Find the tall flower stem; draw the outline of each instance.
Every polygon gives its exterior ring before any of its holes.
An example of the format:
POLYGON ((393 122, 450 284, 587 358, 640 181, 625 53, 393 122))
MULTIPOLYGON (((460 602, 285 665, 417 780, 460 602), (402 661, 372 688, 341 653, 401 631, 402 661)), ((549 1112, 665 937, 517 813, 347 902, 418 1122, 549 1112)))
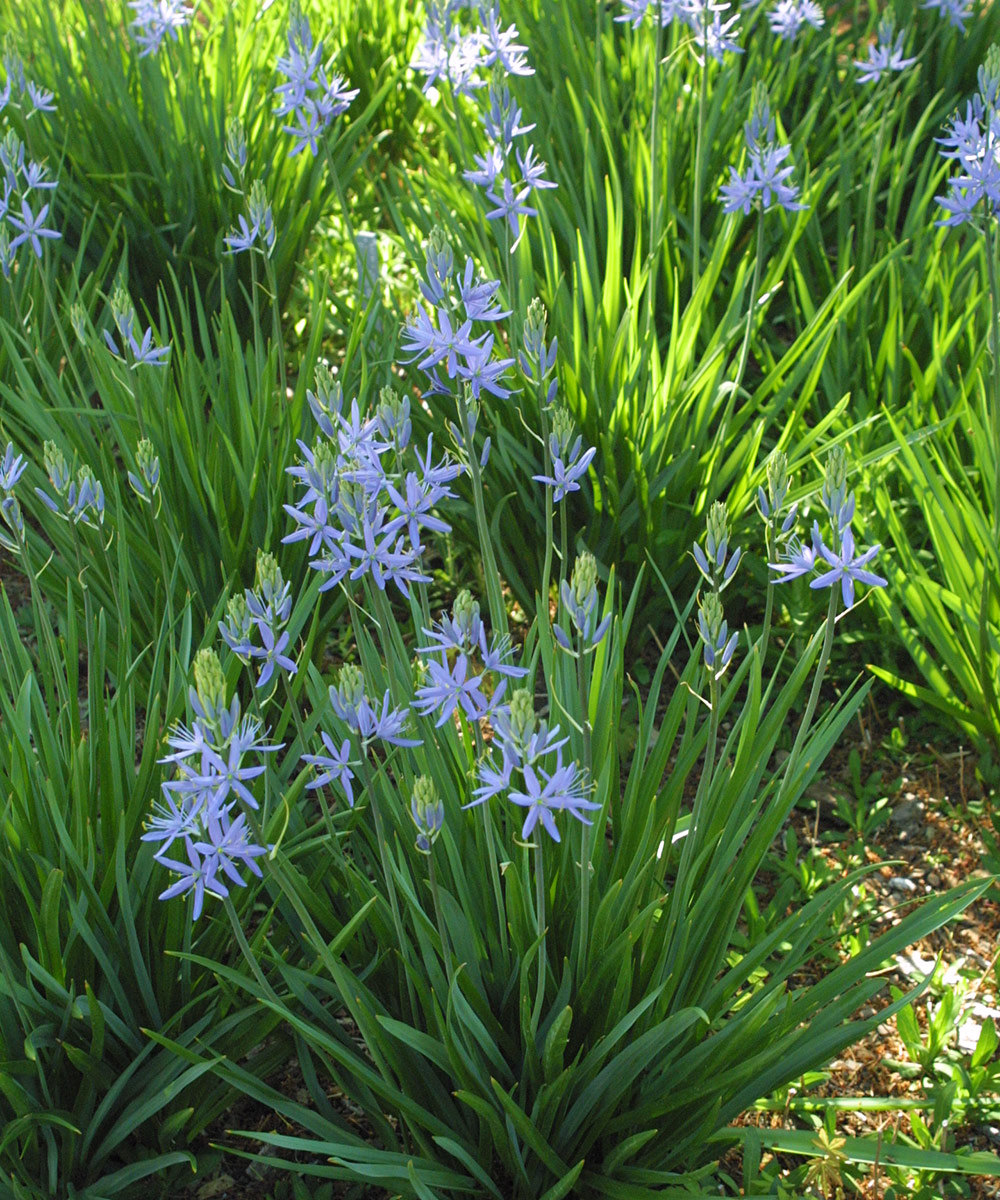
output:
POLYGON ((383 874, 386 882, 391 912, 401 959, 403 973, 405 978, 411 1013, 416 1013, 416 1002, 406 958, 406 943, 396 889, 389 856, 389 847, 378 799, 375 793, 374 780, 363 749, 359 769, 372 812, 383 874))
POLYGON ((235 939, 251 971, 267 999, 273 1003, 279 1003, 278 997, 263 972, 248 942, 230 896, 225 896, 222 901, 233 931, 235 939))
POLYGON ((473 500, 484 570, 486 591, 492 625, 496 636, 507 635, 509 631, 506 612, 503 600, 499 572, 496 562, 485 507, 479 461, 469 431, 468 418, 469 412, 464 392, 460 390, 457 397, 459 425, 466 449, 473 488, 473 500))
POLYGON ((653 96, 650 129, 650 223, 648 257, 647 299, 643 340, 648 349, 649 338, 654 334, 654 315, 656 295, 657 266, 661 233, 659 183, 659 118, 663 48, 662 0, 657 0, 655 11, 654 63, 653 96))
MULTIPOLYGON (((766 590, 765 611, 763 621, 762 632, 759 644, 761 670, 765 668, 769 637, 772 624, 775 587, 774 579, 769 576, 766 590)), ((777 532, 777 519, 776 514, 772 514, 766 525, 765 540, 767 563, 777 562, 778 549, 777 532)))
MULTIPOLYGON (((589 933, 589 898, 592 851, 592 825, 581 822, 580 895, 580 907, 578 927, 579 935, 577 950, 577 967, 580 977, 584 977, 589 933)), ((591 748, 591 727, 589 719, 589 667, 584 653, 585 639, 581 634, 578 640, 577 675, 581 725, 583 734, 583 766, 585 779, 591 780, 592 753, 591 748)), ((596 836, 602 836, 599 828, 596 836)))
POLYGON ((279 411, 285 419, 288 391, 287 376, 277 281, 273 263, 270 254, 265 253, 264 258, 266 276, 270 293, 272 320, 272 335, 277 349, 280 385, 281 389, 279 411))
POLYGON ((983 581, 979 617, 979 670, 984 696, 990 710, 995 714, 997 710, 997 698, 992 673, 989 649, 989 620, 991 592, 996 592, 996 555, 1000 546, 1000 288, 996 263, 997 244, 994 223, 988 220, 985 230, 985 243, 990 294, 990 322, 992 403, 989 418, 994 458, 992 544, 993 560, 991 565, 989 553, 983 560, 983 581))
MULTIPOLYGON (((758 211, 755 261, 751 284, 746 326, 735 378, 733 392, 734 397, 742 385, 744 374, 747 366, 754 319, 760 283, 764 253, 764 211, 758 211)), ((731 412, 732 399, 729 406, 731 412)))
POLYGON ((702 185, 704 149, 705 113, 707 104, 708 66, 707 35, 709 10, 707 2, 704 8, 704 22, 705 36, 703 48, 703 58, 700 69, 700 80, 693 189, 692 236, 692 294, 696 292, 700 281, 701 221, 702 185))
MULTIPOLYGON (((505 968, 509 960, 509 948, 506 911, 501 883, 494 835, 493 820, 488 801, 479 805, 486 844, 486 854, 498 920, 498 935, 503 964, 505 968)), ((473 726, 477 763, 484 755, 484 745, 482 733, 478 722, 474 722, 473 726)))
POLYGON ((564 495, 563 500, 560 504, 560 530, 561 552, 560 575, 560 588, 563 580, 567 577, 568 571, 567 561, 568 557, 568 522, 566 506, 566 498, 564 495))
POLYGON ((300 747, 299 754, 307 753, 309 743, 299 704, 293 690, 290 677, 285 670, 278 668, 284 686, 288 707, 291 711, 299 742, 300 747))
POLYGON ((537 1029, 544 1003, 547 967, 546 939, 547 935, 546 920, 546 904, 543 847, 540 838, 535 843, 534 850, 536 897, 536 913, 537 929, 540 942, 538 950, 538 970, 536 1000, 532 1016, 532 1026, 537 1029))
POLYGON ((721 458, 725 453, 727 444, 728 428, 743 381, 749 357, 749 352, 762 271, 764 247, 764 211, 758 211, 757 222, 756 249, 745 329, 736 371, 726 403, 722 418, 718 425, 719 432, 716 439, 717 452, 721 458))
MULTIPOLYGON (((554 535, 553 524, 553 508, 552 489, 545 485, 545 551, 541 579, 543 615, 548 620, 548 610, 554 535)), ((553 464, 549 439, 550 431, 548 413, 544 398, 545 390, 541 385, 539 391, 539 404, 543 452, 544 472, 548 477, 552 478, 553 464)))
POLYGON ((450 987, 452 983, 452 971, 450 941, 448 937, 446 925, 443 918, 435 870, 433 850, 429 856, 429 882, 435 914, 435 919, 441 943, 442 957, 448 982, 450 987))
MULTIPOLYGON (((48 265, 48 252, 39 267, 39 271, 42 280, 45 297, 55 326, 58 332, 66 362, 73 375, 79 395, 87 395, 87 390, 70 347, 67 335, 64 329, 64 318, 60 316, 60 311, 56 305, 49 278, 48 265)), ((141 411, 139 417, 141 431, 141 411)))
POLYGON ((818 702, 821 688, 832 649, 838 605, 838 586, 834 585, 831 590, 826 619, 823 644, 807 704, 800 722, 791 753, 786 761, 784 774, 776 802, 781 804, 798 763, 818 702))

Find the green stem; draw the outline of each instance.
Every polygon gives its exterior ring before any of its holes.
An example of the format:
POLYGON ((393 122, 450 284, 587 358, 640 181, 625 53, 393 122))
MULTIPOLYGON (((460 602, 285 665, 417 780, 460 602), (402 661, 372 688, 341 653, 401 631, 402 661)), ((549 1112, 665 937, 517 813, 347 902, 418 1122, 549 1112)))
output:
POLYGON ((989 620, 991 591, 996 591, 996 560, 997 548, 1000 544, 1000 295, 996 259, 996 238, 992 223, 985 228, 986 251, 991 307, 990 317, 992 360, 991 366, 992 402, 989 418, 994 459, 992 542, 993 566, 992 572, 989 553, 983 560, 983 583, 979 616, 979 672, 985 700, 996 721, 997 713, 997 700, 991 666, 992 659, 989 650, 989 620))
POLYGON ((658 254, 660 237, 659 160, 659 116, 663 46, 662 0, 657 0, 655 17, 656 29, 655 34, 653 96, 650 129, 650 223, 648 257, 647 299, 643 340, 647 348, 653 325, 653 315, 655 308, 658 254))
MULTIPOLYGON (((687 841, 693 845, 695 838, 701 824, 699 818, 708 814, 702 812, 708 805, 715 767, 720 719, 719 715, 721 688, 713 668, 710 668, 709 685, 709 701, 710 705, 709 730, 703 768, 692 812, 692 819, 687 841)), ((710 826, 710 821, 704 821, 705 827, 710 826)))
POLYGON ((786 761, 784 774, 776 802, 780 806, 796 767, 818 703, 821 687, 832 649, 838 604, 838 585, 834 584, 831 589, 825 626, 824 641, 809 697, 789 757, 786 761))
POLYGON ((535 842, 535 867, 537 932, 540 939, 538 954, 538 971, 536 1000, 532 1018, 532 1026, 537 1029, 544 1003, 547 967, 546 938, 547 940, 545 889, 543 850, 542 841, 538 838, 535 842))
POLYGON ((289 707, 291 711, 299 742, 299 757, 308 751, 308 738, 298 703, 292 688, 290 678, 285 670, 278 668, 281 675, 289 707))
POLYGON ((496 636, 508 635, 509 631, 503 598, 499 573, 494 555, 485 507, 480 466, 468 425, 468 407, 464 393, 460 391, 457 398, 457 403, 461 435, 466 445, 466 450, 473 487, 473 500, 484 570, 486 591, 493 630, 496 636))
MULTIPOLYGON (((498 933, 503 965, 505 969, 509 961, 509 946, 507 920, 494 835, 492 816, 488 801, 479 805, 486 843, 486 852, 495 904, 498 917, 498 933)), ((475 746, 475 762, 480 761, 486 751, 479 722, 474 722, 472 726, 475 746)))
MULTIPOLYGON (((765 609, 762 632, 760 643, 760 661, 762 673, 764 671, 772 620, 775 585, 774 579, 768 574, 765 609)), ((777 541, 777 515, 773 513, 766 526, 765 539, 767 560, 768 564, 777 561, 778 546, 777 541)))
POLYGON ((340 207, 346 233, 352 249, 352 253, 356 253, 355 234, 344 192, 341 185, 338 173, 335 168, 329 143, 329 136, 323 136, 322 141, 328 173, 335 189, 340 207))
POLYGON ((700 236, 705 114, 707 103, 708 60, 707 43, 708 7, 706 3, 704 11, 705 40, 702 47, 703 55, 701 66, 697 128, 695 169, 693 185, 693 202, 692 295, 696 292, 700 281, 700 236))
POLYGON ((433 848, 429 858, 429 880, 435 914, 435 919, 441 943, 442 953, 446 974, 450 988, 452 981, 451 952, 449 939, 441 908, 434 864, 433 848))
POLYGON ((560 592, 562 583, 567 577, 569 572, 567 563, 568 555, 568 521, 566 507, 566 499, 565 496, 560 504, 561 565, 560 566, 560 592))
POLYGON ((287 400, 288 390, 286 366, 276 274, 270 255, 265 253, 264 258, 267 280, 271 295, 272 331, 272 337, 277 348, 280 386, 281 388, 279 409, 284 420, 287 413, 287 400))
POLYGON ((255 978, 268 999, 273 1003, 279 1003, 279 999, 264 974, 246 938, 231 898, 227 895, 223 900, 224 907, 233 930, 236 941, 246 960, 255 978))
POLYGON ((389 859, 389 849, 379 804, 376 794, 370 768, 362 750, 362 757, 359 769, 373 815, 381 863, 389 898, 391 912, 396 934, 409 1001, 411 1014, 417 1014, 415 996, 407 964, 406 944, 397 893, 389 859))
POLYGON ((749 350, 760 281, 764 246, 764 214, 762 210, 758 215, 755 263, 751 283, 750 297, 747 315, 747 323, 737 368, 733 391, 730 401, 731 409, 736 394, 741 386, 748 361, 749 350))
MULTIPOLYGON (((39 266, 45 297, 56 328, 58 332, 66 362, 73 374, 77 390, 80 395, 87 395, 87 389, 77 367, 64 327, 64 318, 61 318, 53 297, 47 270, 48 254, 46 251, 46 257, 39 266)), ((141 427, 141 412, 140 414, 140 429, 141 427)))
MULTIPOLYGON (((545 548, 541 584, 542 615, 547 619, 549 610, 549 596, 554 537, 553 526, 553 501, 551 488, 545 485, 545 548)), ((549 441, 550 431, 548 413, 544 398, 545 391, 544 382, 539 385, 539 403, 543 449, 544 472, 548 477, 552 478, 553 464, 549 441)))
MULTIPOLYGON (((586 958, 589 941, 589 898, 592 851, 591 840, 593 825, 581 823, 581 868, 579 939, 577 955, 577 965, 578 977, 585 977, 586 958)), ((589 718, 589 671, 584 649, 584 639, 582 634, 578 640, 577 675, 581 723, 583 734, 583 764, 585 781, 590 781, 592 768, 591 729, 589 718)), ((598 829, 597 836, 602 837, 602 830, 598 829)))

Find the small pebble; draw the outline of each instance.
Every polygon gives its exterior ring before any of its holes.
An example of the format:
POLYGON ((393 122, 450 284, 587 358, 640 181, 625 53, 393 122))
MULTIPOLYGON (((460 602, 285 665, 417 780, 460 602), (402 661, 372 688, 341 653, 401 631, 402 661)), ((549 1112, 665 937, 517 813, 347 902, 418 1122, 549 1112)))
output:
POLYGON ((905 892, 913 892, 917 890, 916 884, 910 879, 902 877, 895 876, 889 879, 889 887, 895 890, 905 892))

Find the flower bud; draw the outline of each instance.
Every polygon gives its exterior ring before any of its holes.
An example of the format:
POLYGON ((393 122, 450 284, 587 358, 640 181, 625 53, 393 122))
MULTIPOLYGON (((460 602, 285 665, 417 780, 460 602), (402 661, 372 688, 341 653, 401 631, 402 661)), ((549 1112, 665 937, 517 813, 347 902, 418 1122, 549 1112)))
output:
POLYGON ((852 519, 854 510, 853 496, 847 495, 847 456, 843 446, 838 444, 831 448, 825 464, 825 479, 821 495, 822 501, 839 533, 843 531, 852 519))
POLYGON ((525 351, 535 359, 539 359, 543 355, 547 321, 547 315, 545 307, 539 298, 535 297, 529 304, 523 326, 523 338, 525 351))
POLYGON ((226 155, 240 174, 246 166, 248 154, 245 129, 241 119, 237 114, 228 121, 226 131, 226 155))
POLYGON ((444 822, 444 805, 438 796, 432 778, 423 775, 416 778, 411 799, 411 816, 417 828, 416 848, 423 854, 430 854, 433 843, 439 834, 444 822))
POLYGON ((196 697, 206 718, 213 721, 226 709, 226 687, 224 674, 217 654, 212 648, 204 648, 196 654, 193 668, 196 697))
POLYGON ((516 744, 522 746, 527 745, 535 731, 537 725, 532 694, 528 689, 522 688, 514 691, 510 697, 509 708, 509 718, 510 726, 516 744))
POLYGON ((341 385, 325 362, 319 362, 316 367, 315 376, 315 392, 307 390, 306 397, 314 417, 325 435, 330 438, 334 438, 336 434, 336 419, 342 410, 344 397, 341 385))
POLYGON ((377 425, 380 433, 383 437, 392 439, 398 451, 404 450, 409 443, 411 430, 409 397, 400 397, 394 388, 390 386, 381 389, 379 393, 379 402, 376 414, 377 425))
POLYGON ((480 616, 480 605, 473 597, 469 590, 462 588, 456 596, 452 609, 452 622, 460 634, 464 643, 471 648, 478 639, 480 616))
POLYGON ((43 462, 51 484, 56 493, 61 496, 66 495, 70 486, 71 480, 69 469, 65 456, 60 448, 52 440, 45 440, 43 448, 43 462))
POLYGON ((276 238, 276 233, 271 206, 265 189, 261 180, 255 179, 252 183, 248 200, 248 214, 251 227, 258 230, 268 253, 273 249, 276 238))
POLYGON ((356 711, 364 701, 365 695, 364 678, 362 672, 356 665, 347 663, 342 666, 338 674, 338 684, 335 690, 342 705, 346 708, 356 711))
POLYGON ((140 499, 149 503, 159 490, 160 464, 150 440, 143 438, 137 443, 136 460, 139 474, 128 472, 128 481, 140 499))
POLYGON ((425 251, 427 274, 438 297, 442 296, 442 289, 448 284, 454 268, 454 255, 443 227, 435 225, 429 233, 425 251))

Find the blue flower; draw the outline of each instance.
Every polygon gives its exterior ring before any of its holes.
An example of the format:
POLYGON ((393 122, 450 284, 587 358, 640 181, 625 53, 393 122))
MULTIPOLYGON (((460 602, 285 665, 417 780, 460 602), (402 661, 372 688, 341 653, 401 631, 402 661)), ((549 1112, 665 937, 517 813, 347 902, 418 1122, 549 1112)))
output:
MULTIPOLYGON (((597 562, 592 554, 585 552, 577 557, 570 580, 563 579, 560 591, 560 597, 587 651, 592 650, 602 641, 611 623, 611 613, 598 623, 599 601, 597 586, 597 562)), ((571 651, 571 639, 557 623, 553 628, 553 633, 558 643, 566 650, 571 651)))
POLYGON ((0 489, 7 493, 11 493, 26 468, 26 463, 22 455, 15 456, 13 442, 8 442, 3 458, 0 462, 0 489))
POLYGON ((401 747, 414 747, 422 744, 420 740, 406 737, 404 733, 409 717, 407 709, 392 709, 390 694, 387 689, 382 699, 381 710, 372 705, 365 693, 363 677, 357 668, 349 666, 341 669, 341 682, 339 686, 331 686, 328 692, 331 705, 336 716, 361 737, 363 751, 376 739, 401 747))
POLYGON ((103 337, 109 350, 119 361, 127 362, 126 349, 131 360, 130 370, 142 364, 163 366, 171 346, 157 347, 154 342, 154 335, 151 327, 147 328, 142 335, 142 342, 138 341, 134 333, 135 317, 127 291, 119 282, 111 294, 110 303, 113 319, 122 344, 121 351, 111 331, 103 330, 103 337))
POLYGON ((445 723, 460 705, 468 720, 475 722, 489 713, 492 704, 499 700, 504 688, 504 680, 500 682, 492 700, 488 699, 481 690, 484 674, 468 676, 469 659, 460 653, 450 669, 445 660, 439 661, 432 660, 426 664, 430 682, 417 689, 414 706, 421 715, 426 716, 437 710, 440 715, 435 723, 438 728, 445 723))
POLYGON ((721 186, 720 193, 724 200, 723 211, 730 214, 741 209, 748 215, 754 206, 766 211, 776 204, 788 211, 804 210, 806 205, 797 202, 798 186, 786 182, 794 169, 791 165, 782 165, 792 152, 790 146, 767 145, 750 151, 748 163, 742 175, 730 166, 730 182, 721 186))
POLYGON ((254 809, 259 806, 247 784, 266 770, 262 764, 244 765, 245 755, 274 753, 283 747, 262 741, 260 722, 248 715, 241 720, 237 696, 227 708, 225 701, 225 682, 217 656, 211 651, 201 651, 195 661, 195 686, 188 694, 196 713, 191 729, 176 723, 166 740, 172 752, 159 761, 177 764, 177 777, 161 784, 163 799, 156 803, 141 840, 162 843, 154 855, 156 861, 181 877, 159 896, 166 900, 190 890, 194 896, 192 916, 196 921, 202 911, 205 893, 225 898, 229 891, 218 872, 240 887, 245 885, 237 867, 248 869, 259 878, 261 871, 255 860, 270 849, 250 840, 245 814, 232 815, 238 801, 254 809), (166 857, 166 851, 178 840, 183 840, 187 861, 166 857))
POLYGON ((730 663, 738 641, 738 631, 729 636, 727 623, 723 616, 721 601, 717 592, 709 592, 701 601, 698 621, 699 635, 703 643, 703 652, 705 665, 716 681, 720 678, 730 663))
POLYGON ((997 160, 997 147, 1000 143, 1000 117, 996 105, 997 78, 994 66, 980 70, 980 92, 967 104, 964 118, 957 113, 951 118, 949 130, 939 141, 943 145, 942 155, 957 162, 961 172, 948 180, 949 195, 936 197, 937 201, 950 215, 938 224, 950 226, 973 222, 981 211, 985 217, 995 217, 1000 211, 1000 164, 997 160))
POLYGON ((271 626, 264 622, 258 622, 258 629, 263 643, 262 647, 250 646, 250 656, 263 659, 264 665, 256 685, 258 689, 264 688, 272 678, 275 667, 284 668, 290 675, 297 673, 297 666, 294 660, 283 653, 289 644, 290 636, 286 629, 277 639, 274 631, 271 626))
POLYGON ((335 779, 343 788, 347 796, 349 806, 353 808, 355 802, 352 781, 355 777, 350 759, 350 739, 344 739, 339 749, 327 733, 321 730, 321 737, 329 753, 328 755, 302 755, 303 761, 321 769, 321 774, 314 780, 305 786, 309 789, 315 789, 326 785, 335 779))
POLYGON ((49 203, 42 205, 37 213, 34 212, 27 198, 21 197, 21 216, 17 217, 10 213, 7 214, 7 220, 14 229, 19 231, 10 243, 11 253, 23 242, 29 241, 37 259, 42 257, 42 239, 59 239, 62 235, 56 230, 46 227, 44 223, 49 211, 49 203))
POLYGON ((820 29, 824 24, 825 20, 822 8, 813 0, 778 0, 777 4, 768 14, 768 20, 772 31, 782 40, 794 40, 803 26, 808 25, 815 29, 820 29))
POLYGON ((567 493, 580 489, 579 479, 583 477, 596 453, 596 448, 591 447, 584 451, 581 437, 576 432, 575 422, 563 406, 557 405, 553 414, 553 427, 549 437, 549 450, 552 461, 552 476, 536 475, 532 478, 553 488, 553 499, 557 502, 561 501, 567 493))
POLYGON ((586 811, 599 809, 600 805, 587 799, 583 793, 582 781, 575 763, 562 764, 560 752, 556 768, 551 774, 541 768, 537 770, 529 764, 522 769, 524 791, 510 791, 508 797, 511 802, 528 810, 521 831, 522 840, 528 840, 540 820, 548 834, 558 843, 561 839, 553 816, 554 812, 565 811, 584 824, 593 824, 584 814, 586 811))
POLYGON ((793 535, 783 549, 781 561, 768 564, 770 568, 779 572, 781 576, 773 581, 778 584, 813 573, 817 560, 818 551, 816 547, 822 543, 818 523, 814 523, 811 544, 804 545, 793 535))
POLYGON ((878 82, 885 72, 901 72, 917 61, 915 57, 903 58, 904 33, 896 34, 892 14, 888 14, 879 21, 877 41, 869 47, 867 60, 855 60, 854 65, 858 71, 857 80, 860 83, 878 82))
POLYGON ((173 40, 178 41, 178 31, 189 23, 193 14, 193 8, 188 6, 185 0, 129 0, 129 6, 137 14, 131 24, 136 41, 141 48, 139 58, 158 52, 162 42, 168 34, 173 40))
POLYGON ((282 127, 284 132, 291 134, 295 143, 289 155, 295 156, 307 147, 314 156, 318 153, 319 142, 335 118, 344 113, 358 93, 358 89, 348 89, 340 76, 328 77, 322 61, 322 41, 314 46, 309 22, 296 1, 293 5, 288 34, 288 54, 277 61, 277 69, 287 80, 274 89, 279 102, 274 114, 281 116, 291 116, 296 123, 282 127))
POLYGON ((965 23, 972 14, 972 5, 970 0, 925 0, 920 6, 925 9, 937 9, 941 15, 946 17, 951 25, 963 33, 965 32, 965 23))
POLYGON ((858 582, 877 587, 887 586, 887 580, 866 569, 867 565, 879 552, 880 546, 876 545, 860 554, 856 554, 853 531, 848 527, 842 532, 840 552, 833 551, 821 541, 818 548, 821 555, 832 568, 809 583, 811 588, 818 589, 832 586, 839 581, 842 587, 842 594, 845 607, 850 608, 854 602, 854 584, 858 582))
MULTIPOLYGON (((739 13, 723 21, 721 16, 729 7, 729 3, 718 3, 713 0, 679 0, 675 13, 683 18, 692 30, 694 44, 717 62, 722 62, 725 52, 743 53, 742 49, 731 35, 737 31, 739 13)), ((701 64, 704 60, 696 54, 697 61, 701 64)))

